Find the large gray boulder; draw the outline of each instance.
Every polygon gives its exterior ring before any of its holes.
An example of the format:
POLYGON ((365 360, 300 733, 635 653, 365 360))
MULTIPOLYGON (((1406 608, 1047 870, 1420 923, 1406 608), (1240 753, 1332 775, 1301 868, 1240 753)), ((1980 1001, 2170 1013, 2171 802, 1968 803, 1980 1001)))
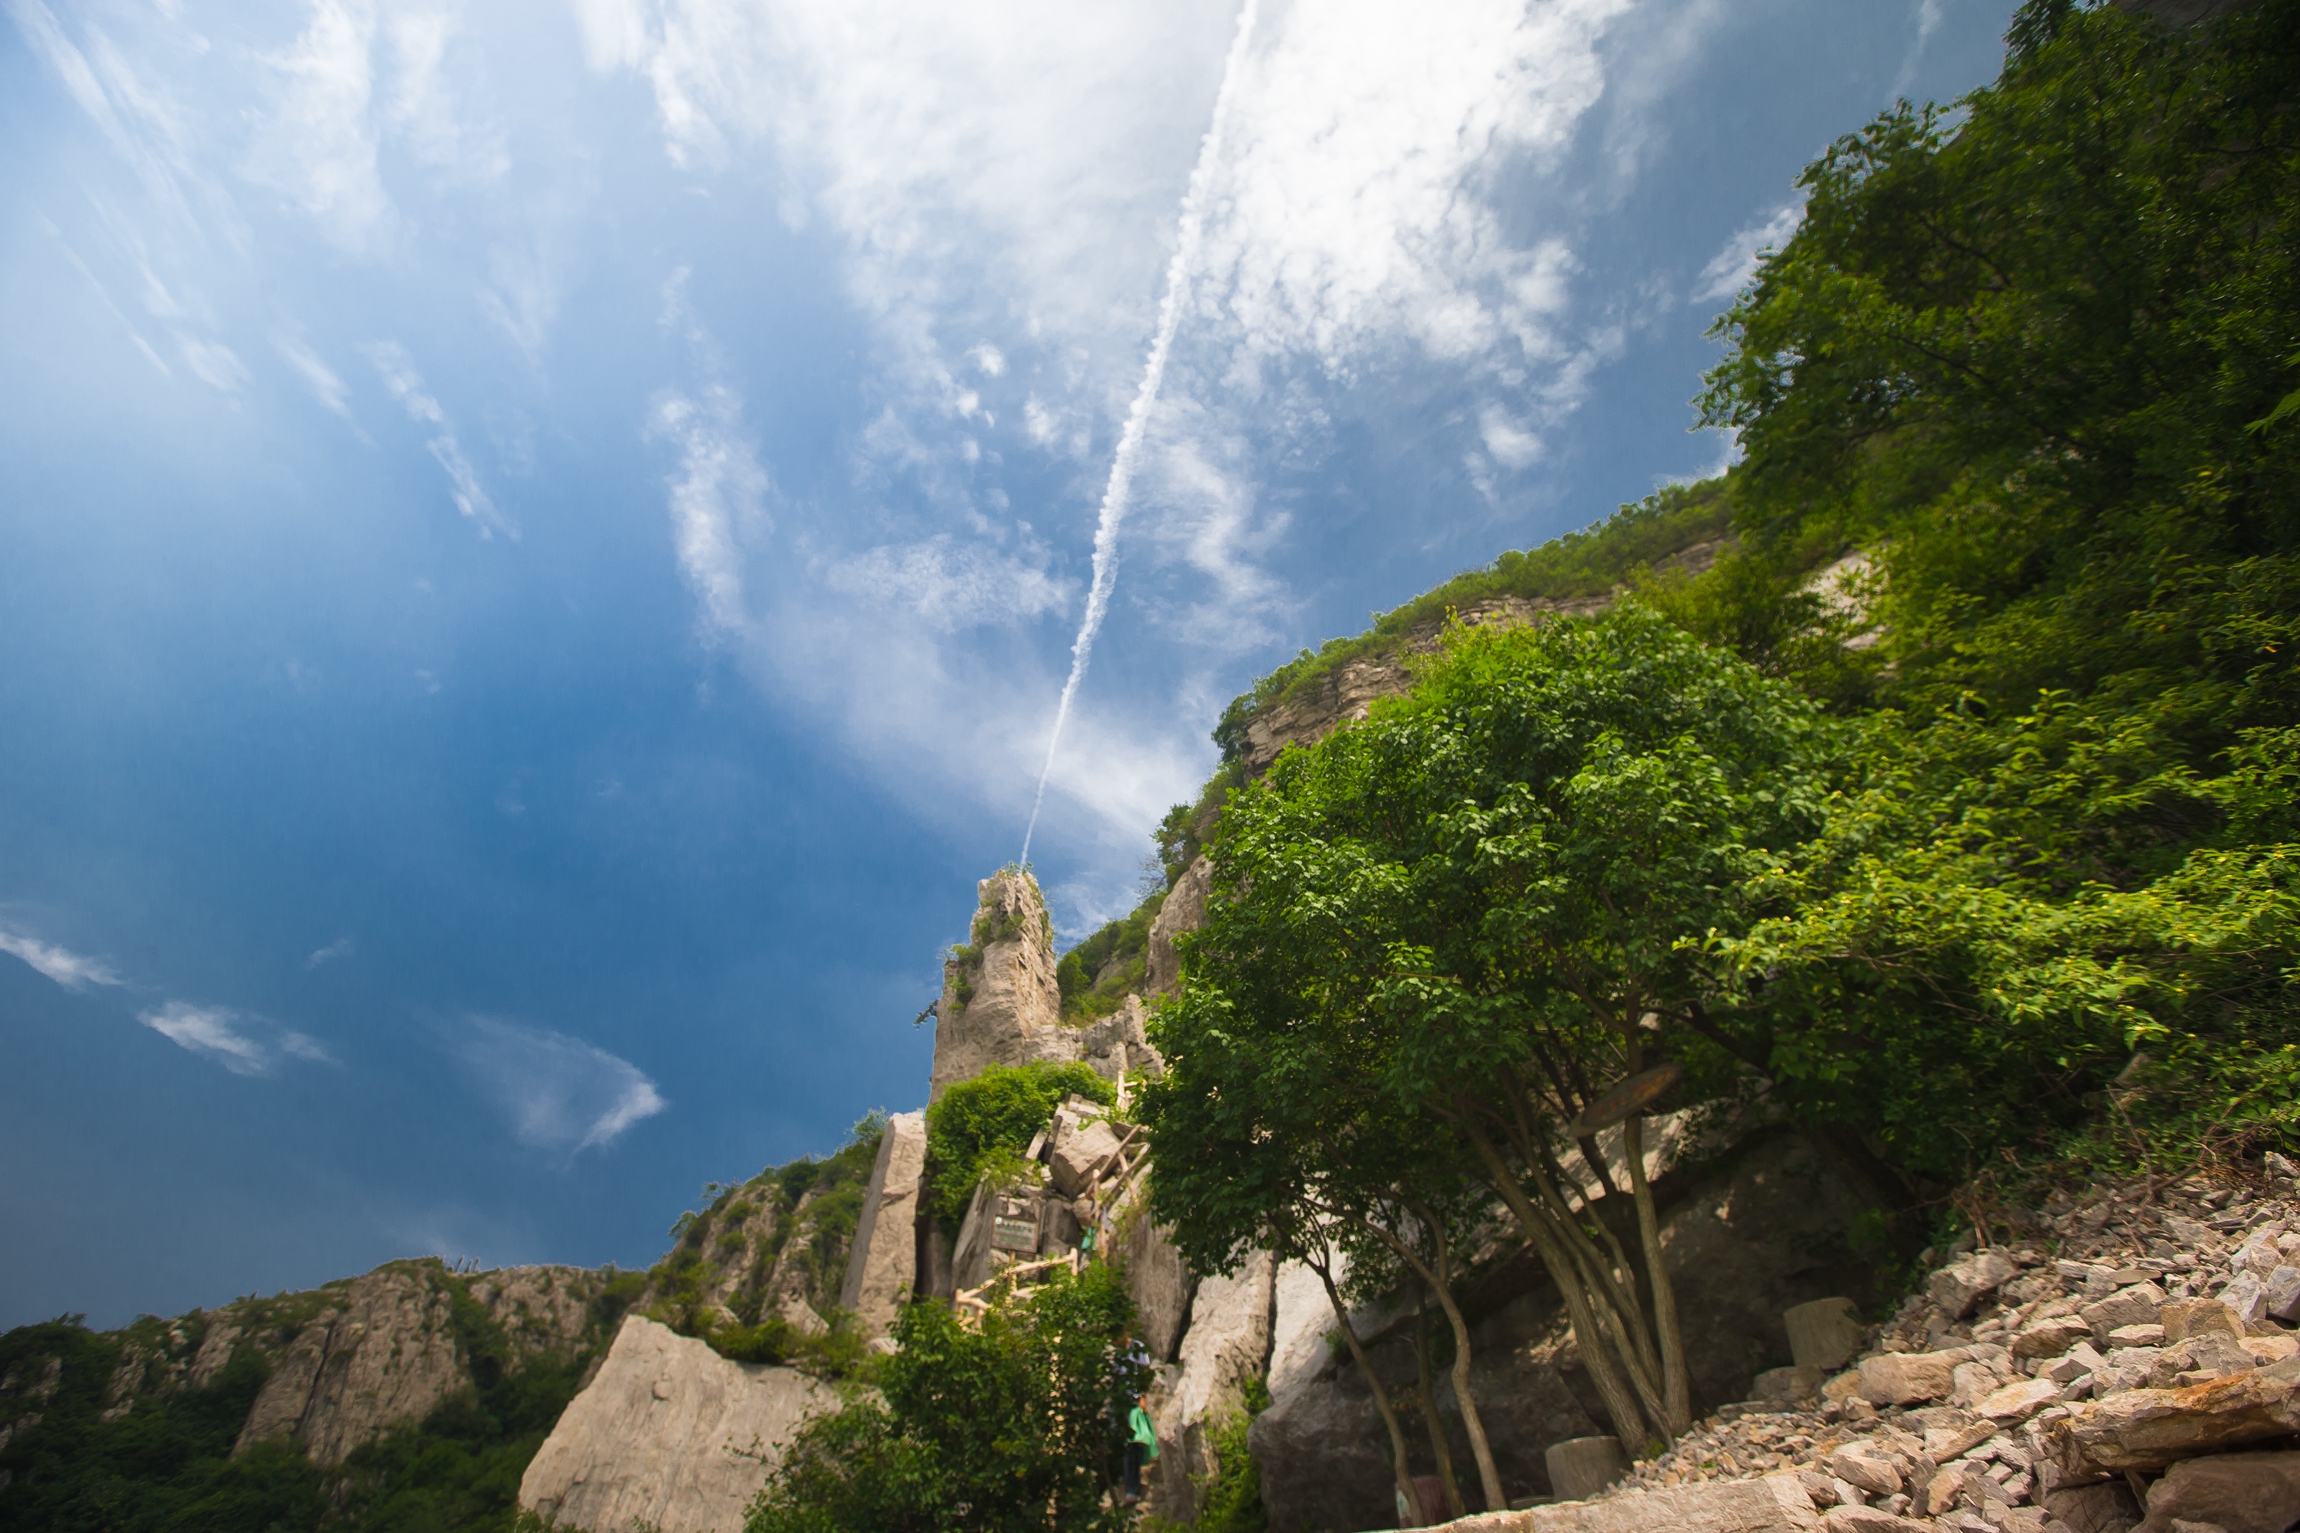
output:
POLYGON ((901 1303, 915 1289, 917 1250, 916 1214, 926 1151, 925 1113, 909 1112, 890 1116, 864 1193, 840 1300, 841 1306, 856 1313, 867 1335, 884 1335, 891 1327, 901 1303))
POLYGON ((1210 861, 1202 855, 1194 860, 1169 892, 1150 928, 1146 960, 1148 992, 1153 996, 1172 994, 1179 982, 1179 958, 1174 945, 1176 937, 1199 928, 1204 922, 1212 871, 1210 861))
POLYGON ((809 1413, 837 1406, 832 1389, 794 1370, 734 1363, 644 1317, 628 1316, 596 1377, 569 1405, 522 1477, 518 1506, 562 1528, 614 1533, 643 1525, 664 1533, 728 1533, 742 1524, 744 1510, 779 1460, 779 1453, 809 1413))

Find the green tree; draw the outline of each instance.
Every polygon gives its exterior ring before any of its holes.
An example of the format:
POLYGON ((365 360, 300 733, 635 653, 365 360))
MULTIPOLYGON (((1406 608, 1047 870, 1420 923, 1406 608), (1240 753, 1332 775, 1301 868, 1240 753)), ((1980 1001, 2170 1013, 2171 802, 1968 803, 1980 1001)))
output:
POLYGON ((1123 1410, 1148 1384, 1121 1346, 1133 1327, 1133 1309, 1115 1267, 1095 1265, 1076 1276, 1059 1271, 1043 1286, 1001 1296, 976 1323, 961 1319, 947 1306, 926 1301, 904 1307, 894 1334, 900 1346, 881 1366, 878 1394, 862 1394, 802 1426, 748 1514, 745 1533, 958 1533, 1117 1533, 1131 1524, 1132 1512, 1112 1499, 1110 1469, 1123 1439, 1123 1410))
POLYGON ((1412 692, 1311 748, 1287 752, 1263 781, 1233 798, 1216 839, 1216 890, 1205 927, 1189 941, 1183 989, 1153 1024, 1171 1072, 1143 1109, 1174 1137, 1157 1148, 1165 1206, 1205 1227, 1184 1239, 1237 1240, 1288 1193, 1287 1140, 1315 1112, 1342 1138, 1353 1122, 1466 1146, 1564 1294, 1585 1361, 1625 1444, 1635 1451, 1690 1424, 1689 1380, 1636 1117, 1625 1126, 1625 1173, 1608 1198, 1564 1174, 1565 1127, 1616 1079, 1675 1055, 1722 1087, 1731 1074, 1707 1043, 1719 994, 1695 949, 1710 931, 1747 929, 1741 881, 1818 828, 1825 785, 1816 765, 1835 737, 1809 700, 1631 603, 1597 620, 1454 632, 1412 692), (1175 1189, 1175 1166, 1208 1143, 1224 1146, 1237 1191, 1175 1189), (1626 1202, 1641 1261, 1633 1263, 1608 1214, 1626 1202), (1255 1157, 1272 1156, 1279 1169, 1258 1176, 1255 1157))
POLYGON ((992 1066, 967 1081, 955 1083, 927 1109, 928 1149, 936 1212, 949 1225, 960 1220, 985 1169, 1002 1157, 1016 1162, 1035 1134, 1044 1129, 1055 1108, 1073 1093, 1107 1106, 1115 1101, 1114 1086, 1083 1063, 1035 1061, 1018 1066, 992 1066))

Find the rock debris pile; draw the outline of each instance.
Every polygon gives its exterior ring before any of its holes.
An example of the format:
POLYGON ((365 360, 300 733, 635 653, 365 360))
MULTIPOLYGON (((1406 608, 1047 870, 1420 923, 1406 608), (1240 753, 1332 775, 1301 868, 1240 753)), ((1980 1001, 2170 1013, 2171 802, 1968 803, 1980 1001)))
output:
MULTIPOLYGON (((1956 1249, 1848 1368, 1787 1367, 1758 1376, 1755 1399, 1723 1407, 1661 1457, 1641 1463, 1588 1507, 1572 1510, 1577 1529, 1606 1507, 1633 1518, 1642 1496, 1765 1476, 1796 1485, 1828 1533, 1906 1533, 1920 1529, 2002 1533, 2283 1533, 2300 1520, 2300 1334, 2300 1167, 2271 1155, 2269 1181, 2256 1187, 2139 1183, 2055 1201, 2026 1219, 2019 1243, 1956 1249)), ((1532 1533, 1570 1511, 1560 1506, 1513 1514, 1532 1533)))

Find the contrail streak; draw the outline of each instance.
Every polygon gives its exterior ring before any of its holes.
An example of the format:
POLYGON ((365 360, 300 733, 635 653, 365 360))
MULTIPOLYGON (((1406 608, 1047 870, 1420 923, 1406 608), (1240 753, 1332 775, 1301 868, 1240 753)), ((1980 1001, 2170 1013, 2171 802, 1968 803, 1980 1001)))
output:
POLYGON ((1061 694, 1019 860, 1025 863, 1062 731, 1088 666, 1094 640, 1105 617, 1116 574, 1118 534, 1128 508, 1134 468, 1162 382, 1168 356, 1178 327, 1203 234, 1205 197, 1220 158, 1223 130, 1235 83, 1254 25, 1258 0, 1244 0, 1210 119, 1180 210, 1177 245, 1168 267, 1156 331, 1137 391, 1118 442, 1100 508, 1092 556, 1092 579, 1081 625, 1072 647, 1070 671, 1061 694))

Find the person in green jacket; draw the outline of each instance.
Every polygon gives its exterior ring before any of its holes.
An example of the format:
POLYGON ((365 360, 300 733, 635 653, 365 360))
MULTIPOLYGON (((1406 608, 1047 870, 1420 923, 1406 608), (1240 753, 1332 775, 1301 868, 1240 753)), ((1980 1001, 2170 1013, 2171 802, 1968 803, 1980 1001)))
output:
MULTIPOLYGON (((1142 1497, 1141 1473, 1143 1465, 1157 1457, 1159 1450, 1154 1426, 1146 1407, 1147 1395, 1138 1395, 1134 1400, 1125 1422, 1129 1439, 1125 1442, 1121 1503, 1129 1505, 1139 1502, 1142 1497)), ((1135 1366, 1137 1378, 1148 1373, 1151 1365, 1147 1350, 1139 1338, 1129 1338, 1128 1361, 1135 1366)))

